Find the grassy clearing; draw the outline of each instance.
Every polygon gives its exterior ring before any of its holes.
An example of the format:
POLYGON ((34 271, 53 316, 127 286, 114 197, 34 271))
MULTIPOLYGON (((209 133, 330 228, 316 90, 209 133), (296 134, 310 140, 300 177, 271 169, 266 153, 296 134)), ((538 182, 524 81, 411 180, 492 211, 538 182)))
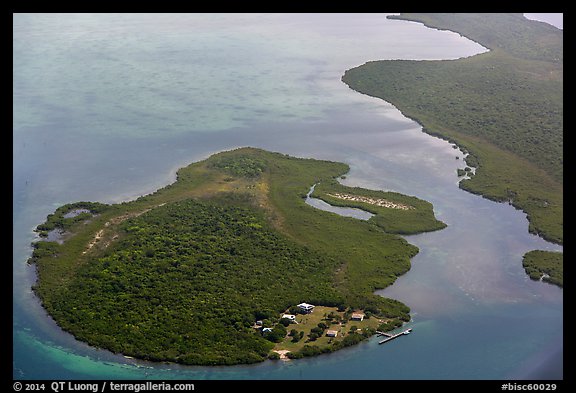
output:
MULTIPOLYGON (((377 330, 386 320, 372 316, 359 321, 349 320, 350 312, 340 311, 335 307, 317 306, 311 314, 297 314, 295 323, 290 324, 287 328, 289 332, 293 329, 298 332, 304 332, 302 339, 295 341, 292 336, 287 336, 282 342, 275 344, 274 351, 284 351, 297 352, 302 350, 305 345, 313 345, 323 348, 329 347, 338 342, 343 342, 346 336, 355 333, 359 333, 363 330, 372 332, 377 330), (312 329, 317 327, 321 322, 328 326, 318 338, 311 341, 309 337, 312 329), (337 331, 336 337, 330 337, 327 335, 328 331, 337 331), (330 315, 337 316, 332 318, 326 318, 330 315)), ((354 313, 363 313, 363 310, 354 310, 354 313)))

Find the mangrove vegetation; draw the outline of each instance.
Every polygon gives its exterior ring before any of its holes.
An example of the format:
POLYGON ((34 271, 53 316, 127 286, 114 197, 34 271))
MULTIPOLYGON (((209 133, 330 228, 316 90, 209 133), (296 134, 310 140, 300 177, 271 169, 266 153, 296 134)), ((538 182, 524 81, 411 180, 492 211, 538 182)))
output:
POLYGON ((466 164, 476 170, 458 173, 462 178, 459 184, 461 188, 499 202, 507 202, 527 213, 530 232, 556 243, 563 243, 563 32, 553 26, 524 18, 522 14, 409 14, 388 17, 390 18, 422 22, 428 27, 455 31, 488 48, 488 52, 457 60, 425 61, 394 60, 372 61, 345 72, 342 80, 356 91, 386 100, 394 105, 406 116, 420 122, 424 131, 457 144, 466 155, 466 164))
POLYGON ((534 250, 525 254, 523 258, 523 267, 532 280, 540 280, 563 287, 563 253, 557 252, 538 250, 534 250))
POLYGON ((91 345, 142 359, 200 365, 226 365, 257 362, 278 357, 278 348, 292 348, 294 358, 333 351, 358 342, 372 335, 376 328, 390 330, 410 320, 409 308, 398 301, 375 295, 374 291, 392 284, 398 276, 409 270, 410 260, 419 250, 396 234, 439 229, 445 226, 434 219, 432 205, 418 198, 341 186, 332 180, 348 172, 348 166, 342 163, 297 158, 253 148, 242 148, 218 154, 178 170, 176 182, 135 200, 111 205, 83 202, 61 206, 36 229, 40 234, 57 228, 65 233, 62 243, 41 238, 36 242, 30 262, 37 266, 38 278, 34 288, 47 311, 63 329, 91 345), (367 222, 319 210, 307 205, 302 197, 316 182, 321 184, 319 195, 336 192, 384 198, 415 207, 386 215, 382 207, 360 206, 373 211, 381 219, 367 222), (301 325, 296 330, 281 314, 303 302, 314 304, 325 316, 313 326, 301 325), (369 316, 363 324, 341 324, 351 316, 345 310, 356 310, 369 316), (324 325, 340 331, 339 338, 326 339, 324 325))

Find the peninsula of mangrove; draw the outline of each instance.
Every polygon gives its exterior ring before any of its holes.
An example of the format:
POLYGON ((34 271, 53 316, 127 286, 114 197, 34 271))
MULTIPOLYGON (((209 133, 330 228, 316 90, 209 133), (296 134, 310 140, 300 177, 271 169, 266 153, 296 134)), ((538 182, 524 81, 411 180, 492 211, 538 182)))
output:
POLYGON ((349 167, 342 163, 298 158, 253 148, 241 148, 216 154, 205 160, 179 169, 175 183, 132 201, 115 204, 77 202, 60 207, 35 229, 40 235, 30 259, 37 267, 38 277, 34 289, 48 312, 61 328, 93 346, 141 359, 200 365, 226 365, 259 362, 269 358, 289 357, 295 358, 329 352, 354 344, 372 335, 378 330, 391 330, 410 320, 409 308, 398 301, 375 295, 374 290, 385 288, 410 269, 410 260, 419 250, 398 235, 441 229, 446 225, 435 219, 432 204, 411 196, 344 186, 334 180, 348 172, 349 167), (305 203, 306 193, 316 183, 315 197, 368 210, 375 215, 367 221, 342 216, 317 209, 305 203))
MULTIPOLYGON (((451 141, 467 154, 466 164, 477 169, 462 172, 461 188, 493 200, 507 202, 527 213, 529 231, 557 244, 563 243, 563 31, 548 24, 527 19, 521 14, 423 14, 407 13, 388 17, 420 22, 429 27, 457 32, 486 47, 490 51, 467 58, 455 60, 427 61, 392 60, 372 61, 346 71, 342 80, 356 91, 386 100, 394 105, 406 116, 420 122, 424 131, 451 141)), ((531 278, 543 277, 549 269, 549 253, 533 253, 528 256, 531 278)), ((554 284, 562 282, 562 252, 554 256, 556 263, 554 284)))

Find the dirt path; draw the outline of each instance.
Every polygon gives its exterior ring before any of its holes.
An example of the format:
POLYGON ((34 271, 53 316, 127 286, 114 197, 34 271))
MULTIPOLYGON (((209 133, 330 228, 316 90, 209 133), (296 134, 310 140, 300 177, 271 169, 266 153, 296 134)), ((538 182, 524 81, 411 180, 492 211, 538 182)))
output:
MULTIPOLYGON (((84 255, 90 250, 104 237, 105 229, 109 227, 112 224, 117 225, 129 218, 137 217, 157 207, 162 206, 166 203, 163 203, 146 209, 140 212, 132 213, 125 214, 111 219, 104 224, 104 228, 99 230, 95 235, 93 239, 89 242, 86 249, 81 253, 84 255)), ((119 235, 114 235, 104 246, 105 248, 108 247, 112 240, 115 240, 119 235)))

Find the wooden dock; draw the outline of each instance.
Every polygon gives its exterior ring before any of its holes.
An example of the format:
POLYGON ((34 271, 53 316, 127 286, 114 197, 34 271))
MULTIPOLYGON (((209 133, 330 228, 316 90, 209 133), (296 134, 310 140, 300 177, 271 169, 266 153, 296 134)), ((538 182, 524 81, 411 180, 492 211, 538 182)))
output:
POLYGON ((410 328, 396 334, 385 333, 383 332, 378 332, 378 335, 387 336, 387 338, 378 342, 378 344, 383 344, 396 338, 400 336, 409 334, 412 330, 412 328, 410 328))

